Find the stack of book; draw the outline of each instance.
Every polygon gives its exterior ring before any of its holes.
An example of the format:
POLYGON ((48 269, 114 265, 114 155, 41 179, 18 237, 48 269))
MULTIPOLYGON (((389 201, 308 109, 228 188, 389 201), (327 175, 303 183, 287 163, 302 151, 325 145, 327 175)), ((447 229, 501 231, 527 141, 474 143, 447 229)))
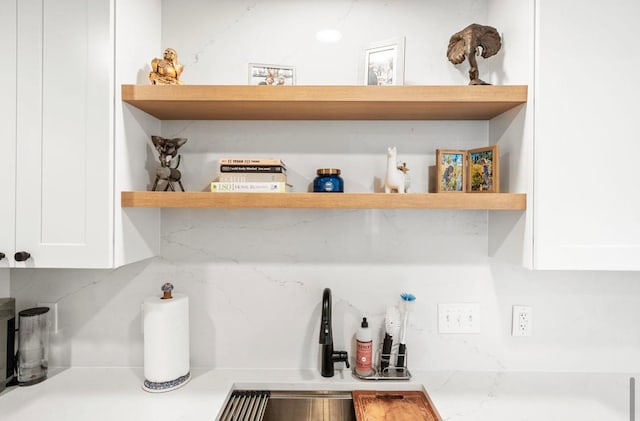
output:
POLYGON ((286 166, 283 161, 279 159, 257 158, 219 158, 219 175, 216 180, 211 183, 211 192, 238 192, 277 193, 290 191, 291 186, 287 184, 286 171, 286 166))

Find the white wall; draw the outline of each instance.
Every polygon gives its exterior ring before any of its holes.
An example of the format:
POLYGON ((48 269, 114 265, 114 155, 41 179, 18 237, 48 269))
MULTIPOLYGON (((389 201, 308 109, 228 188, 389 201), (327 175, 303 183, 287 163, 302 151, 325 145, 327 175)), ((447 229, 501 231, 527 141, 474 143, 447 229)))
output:
POLYGON ((0 269, 0 297, 6 297, 10 296, 10 273, 9 269, 0 269))
MULTIPOLYGON (((317 340, 322 288, 332 287, 336 349, 348 348, 360 317, 367 316, 379 334, 387 306, 396 304, 401 291, 413 292, 417 298, 408 336, 409 364, 414 369, 501 370, 639 371, 640 346, 640 273, 533 272, 522 269, 519 262, 509 263, 490 257, 487 211, 354 210, 177 210, 162 210, 162 248, 160 257, 111 271, 81 270, 12 270, 11 291, 22 309, 42 300, 59 302, 61 331, 52 337, 52 364, 80 366, 142 366, 141 302, 168 280, 191 299, 192 367, 317 367, 317 340), (478 302, 481 308, 481 334, 441 335, 437 332, 437 303, 478 302), (512 304, 527 304, 533 306, 534 336, 527 338, 510 337, 512 304)), ((373 42, 406 35, 406 80, 408 84, 467 84, 467 66, 452 66, 444 56, 450 35, 472 22, 491 24, 486 3, 475 1, 313 1, 192 1, 187 9, 182 1, 163 1, 163 47, 174 47, 186 68, 182 79, 189 84, 247 84, 248 62, 295 65, 299 84, 358 84, 364 46, 373 42), (339 44, 325 45, 314 40, 315 31, 327 26, 339 28, 345 36, 339 44)), ((163 136, 187 136, 181 168, 187 190, 202 190, 216 173, 215 162, 220 156, 239 154, 283 157, 287 161, 296 191, 305 190, 317 167, 342 167, 348 191, 370 191, 384 174, 385 147, 397 144, 400 159, 407 160, 415 192, 426 189, 427 166, 434 164, 436 147, 465 149, 489 143, 487 122, 163 122, 163 136)), ((509 68, 491 69, 480 59, 480 75, 492 72, 487 79, 516 80, 527 75, 511 74, 509 68)), ((518 225, 524 216, 516 213, 513 217, 518 225)))

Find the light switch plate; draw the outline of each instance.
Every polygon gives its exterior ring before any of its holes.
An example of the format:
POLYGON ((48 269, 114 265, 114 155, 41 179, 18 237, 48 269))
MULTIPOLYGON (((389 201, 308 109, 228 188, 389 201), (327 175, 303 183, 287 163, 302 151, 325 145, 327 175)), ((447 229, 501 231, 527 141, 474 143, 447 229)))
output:
POLYGON ((479 303, 449 303, 447 304, 438 304, 438 329, 439 333, 480 333, 480 307, 479 303))

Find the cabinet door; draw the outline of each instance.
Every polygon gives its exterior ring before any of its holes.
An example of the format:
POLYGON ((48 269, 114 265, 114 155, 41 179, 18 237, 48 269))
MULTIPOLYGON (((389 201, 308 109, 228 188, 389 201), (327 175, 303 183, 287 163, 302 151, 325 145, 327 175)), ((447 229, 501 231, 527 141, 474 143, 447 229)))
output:
POLYGON ((579 4, 570 0, 537 0, 535 95, 534 218, 534 268, 545 269, 640 270, 640 201, 637 164, 632 161, 640 156, 640 143, 638 139, 638 99, 640 95, 640 86, 635 79, 635 70, 640 68, 640 57, 632 49, 637 36, 637 19, 640 15, 640 3, 635 0, 617 0, 579 4))
POLYGON ((16 250, 30 253, 32 258, 17 266, 50 267, 108 267, 112 265, 113 196, 112 149, 113 47, 111 27, 112 13, 109 0, 20 0, 17 4, 17 165, 16 188, 16 250))
MULTIPOLYGON (((15 165, 16 129, 16 65, 0 65, 0 79, 4 84, 0 98, 0 126, 3 130, 3 134, 0 138, 0 149, 3 157, 0 163, 0 179, 2 183, 0 206, 0 252, 6 256, 0 260, 0 268, 10 267, 13 261, 12 257, 14 252, 15 202, 15 165)), ((0 47, 5 63, 15 63, 16 57, 16 0, 0 0, 0 47)))

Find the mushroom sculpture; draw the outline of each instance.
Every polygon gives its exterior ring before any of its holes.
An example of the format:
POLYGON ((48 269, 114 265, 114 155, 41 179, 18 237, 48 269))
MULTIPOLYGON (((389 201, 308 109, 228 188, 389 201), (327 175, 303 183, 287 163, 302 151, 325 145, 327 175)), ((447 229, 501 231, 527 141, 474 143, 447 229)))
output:
POLYGON ((447 56, 450 62, 454 64, 460 64, 467 58, 470 65, 469 75, 470 79, 469 85, 488 85, 489 83, 485 82, 478 77, 478 69, 476 56, 480 54, 483 58, 487 58, 497 54, 501 47, 501 38, 499 32, 493 27, 476 24, 472 24, 451 36, 447 51, 447 56))

